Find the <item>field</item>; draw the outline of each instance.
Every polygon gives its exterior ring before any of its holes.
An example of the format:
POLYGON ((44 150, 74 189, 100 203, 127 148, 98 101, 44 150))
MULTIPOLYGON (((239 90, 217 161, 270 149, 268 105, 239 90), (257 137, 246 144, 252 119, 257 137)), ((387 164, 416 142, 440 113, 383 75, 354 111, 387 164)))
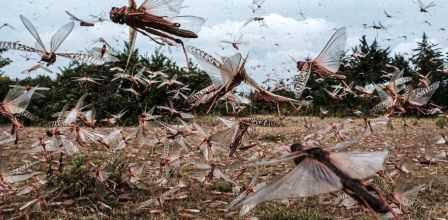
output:
MULTIPOLYGON (((238 152, 235 158, 224 157, 216 163, 217 167, 231 178, 235 184, 214 178, 207 182, 200 182, 193 177, 201 176, 200 171, 188 168, 185 163, 199 159, 198 140, 192 141, 189 151, 176 155, 176 149, 166 147, 166 140, 156 141, 156 136, 161 137, 161 127, 151 126, 144 145, 131 144, 121 152, 111 152, 103 146, 93 145, 81 148, 82 156, 65 157, 63 171, 54 171, 49 178, 47 173, 48 167, 44 162, 30 168, 34 171, 42 171, 41 175, 16 185, 17 191, 27 185, 33 185, 31 192, 22 195, 4 194, 0 203, 0 219, 20 219, 24 218, 37 219, 239 219, 238 210, 225 211, 226 206, 240 193, 233 191, 247 187, 257 170, 253 167, 238 167, 241 161, 257 158, 257 160, 275 158, 279 156, 279 146, 299 142, 307 135, 331 123, 338 123, 347 119, 327 118, 323 120, 316 118, 306 118, 307 124, 312 124, 312 128, 305 128, 305 118, 293 117, 283 120, 283 128, 258 128, 248 134, 244 146, 256 144, 253 148, 238 152), (108 181, 124 173, 115 173, 122 164, 133 164, 144 165, 142 172, 135 184, 128 185, 99 183, 86 172, 95 168, 93 164, 106 164, 117 168, 110 172, 108 181), (161 159, 167 155, 180 158, 176 162, 165 166, 161 159), (25 203, 37 198, 38 202, 24 208, 25 203), (47 175, 47 183, 41 183, 47 175), (79 167, 77 171, 72 167, 79 167)), ((385 165, 385 171, 368 181, 379 188, 387 198, 400 186, 425 185, 419 192, 416 201, 409 207, 403 207, 401 219, 445 219, 448 215, 448 170, 447 163, 428 161, 429 156, 448 151, 446 144, 436 144, 435 136, 442 134, 446 134, 448 130, 436 126, 436 119, 410 119, 395 118, 390 125, 374 129, 373 133, 352 147, 347 151, 375 151, 389 148, 390 154, 385 165)), ((339 193, 287 201, 269 202, 259 205, 246 216, 261 219, 376 219, 372 213, 358 205, 347 208, 342 205, 346 200, 339 193)), ((45 129, 27 127, 21 133, 22 141, 17 145, 1 146, 1 165, 4 173, 24 165, 26 161, 35 161, 43 158, 39 155, 26 153, 32 144, 45 134, 45 129)), ((257 182, 272 181, 284 175, 294 167, 292 161, 259 167, 257 182)), ((206 128, 216 127, 217 123, 213 118, 202 118, 196 121, 206 128)), ((337 141, 332 137, 325 145, 330 146, 337 141)), ((362 125, 364 121, 356 118, 354 124, 362 125)), ((99 128, 101 132, 111 131, 111 128, 99 128)), ((125 128, 127 133, 131 133, 135 128, 125 128)))

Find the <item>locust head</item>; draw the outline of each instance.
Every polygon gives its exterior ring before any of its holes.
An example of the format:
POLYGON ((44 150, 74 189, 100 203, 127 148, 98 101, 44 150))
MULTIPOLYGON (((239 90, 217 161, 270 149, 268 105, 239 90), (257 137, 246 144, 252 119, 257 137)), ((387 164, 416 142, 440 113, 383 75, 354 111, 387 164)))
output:
MULTIPOLYGON (((300 154, 304 152, 305 148, 301 143, 296 143, 289 146, 290 149, 289 150, 290 152, 300 154)), ((303 155, 294 159, 294 163, 297 165, 299 164, 303 161, 304 157, 303 155)))
POLYGON ((110 20, 115 23, 121 24, 125 24, 126 22, 128 8, 125 6, 120 8, 116 7, 112 7, 111 11, 110 12, 110 20))
POLYGON ((309 66, 311 62, 311 59, 308 58, 302 61, 297 61, 297 67, 299 71, 303 71, 307 70, 307 69, 309 66))
POLYGON ((294 143, 296 144, 292 144, 290 147, 290 151, 293 152, 300 152, 304 150, 304 146, 300 143, 294 143))

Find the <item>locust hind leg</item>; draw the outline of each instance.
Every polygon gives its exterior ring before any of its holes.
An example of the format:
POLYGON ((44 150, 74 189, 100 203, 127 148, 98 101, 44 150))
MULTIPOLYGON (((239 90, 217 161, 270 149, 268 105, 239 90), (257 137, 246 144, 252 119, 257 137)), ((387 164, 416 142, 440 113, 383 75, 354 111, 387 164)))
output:
POLYGON ((62 174, 64 165, 63 162, 63 154, 61 151, 59 159, 59 165, 58 170, 60 174, 61 172, 62 174))
POLYGON ((14 144, 17 145, 19 141, 19 133, 18 135, 19 126, 17 126, 17 125, 13 123, 13 125, 12 125, 10 134, 15 136, 14 144))
POLYGON ((376 193, 378 196, 378 197, 386 206, 387 207, 394 218, 395 219, 399 219, 399 217, 397 213, 391 208, 389 204, 386 200, 384 195, 383 194, 379 189, 374 186, 370 184, 366 185, 364 185, 367 189, 372 191, 376 193))
POLYGON ((177 39, 173 38, 175 42, 181 45, 186 61, 188 69, 191 70, 192 70, 191 63, 190 64, 190 59, 189 59, 187 51, 183 42, 181 39, 177 39))
POLYGON ((142 31, 137 29, 138 31, 148 37, 152 40, 161 45, 165 45, 164 44, 159 42, 149 35, 150 34, 152 34, 163 38, 168 39, 180 45, 181 45, 182 48, 186 59, 187 65, 187 66, 191 71, 191 66, 186 49, 184 44, 182 40, 174 37, 170 35, 154 29, 146 27, 146 28, 142 29, 145 31, 142 31))
POLYGON ((277 113, 279 118, 282 118, 282 114, 280 109, 280 105, 279 102, 276 102, 277 113))
POLYGON ((15 135, 15 142, 14 142, 16 146, 18 144, 19 140, 19 132, 18 128, 16 128, 15 135))

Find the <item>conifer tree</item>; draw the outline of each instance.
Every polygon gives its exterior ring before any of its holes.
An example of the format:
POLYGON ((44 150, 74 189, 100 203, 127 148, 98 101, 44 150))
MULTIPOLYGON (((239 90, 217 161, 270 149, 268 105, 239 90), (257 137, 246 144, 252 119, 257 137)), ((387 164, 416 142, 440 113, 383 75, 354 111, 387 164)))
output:
MULTIPOLYGON (((414 54, 411 59, 411 61, 415 67, 416 73, 424 76, 430 74, 432 82, 438 81, 442 81, 448 79, 447 75, 443 74, 444 62, 444 58, 443 54, 439 45, 431 42, 425 32, 421 41, 417 43, 417 48, 413 50, 414 54)), ((446 97, 447 92, 448 94, 448 89, 447 85, 442 83, 440 87, 432 99, 436 104, 445 106, 448 105, 448 100, 446 97)))
POLYGON ((366 36, 363 36, 360 40, 360 44, 352 49, 352 54, 345 63, 349 66, 344 72, 349 82, 354 82, 359 85, 362 85, 375 82, 376 83, 382 80, 382 76, 383 76, 385 72, 390 71, 390 69, 386 67, 386 64, 390 64, 391 60, 389 56, 390 52, 390 48, 381 48, 376 39, 371 43, 368 42, 366 36))

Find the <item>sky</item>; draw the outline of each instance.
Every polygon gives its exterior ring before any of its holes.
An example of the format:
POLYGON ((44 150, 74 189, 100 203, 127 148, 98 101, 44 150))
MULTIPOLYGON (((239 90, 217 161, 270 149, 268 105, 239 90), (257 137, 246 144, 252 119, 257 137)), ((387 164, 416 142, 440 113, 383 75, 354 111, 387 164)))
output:
MULTIPOLYGON (((448 10, 448 0, 436 0, 437 7, 429 9, 429 14, 420 13, 418 3, 413 0, 273 0, 266 0, 261 9, 254 15, 251 10, 252 0, 185 0, 181 15, 193 15, 205 18, 206 22, 199 34, 199 38, 187 41, 186 44, 200 48, 217 57, 232 55, 238 51, 219 41, 235 39, 242 34, 244 43, 239 52, 249 55, 248 68, 250 75, 260 82, 269 77, 289 78, 296 73, 294 60, 317 55, 336 28, 346 26, 348 35, 347 50, 357 44, 361 36, 366 35, 369 40, 377 39, 382 46, 391 48, 392 52, 408 55, 425 32, 429 35, 432 42, 440 44, 444 51, 448 52, 448 32, 440 29, 447 28, 446 17, 448 10), (241 26, 250 18, 256 16, 265 16, 266 27, 253 22, 241 30, 241 26), (380 22, 386 26, 387 30, 375 30, 371 28, 365 28, 363 24, 371 25, 380 22), (388 19, 385 15, 385 10, 394 17, 388 19)), ((0 41, 19 41, 30 46, 34 45, 34 40, 21 23, 18 15, 22 14, 29 18, 37 28, 44 42, 49 44, 49 40, 54 32, 70 20, 64 11, 67 10, 82 18, 87 18, 90 14, 107 16, 112 6, 124 6, 128 1, 122 0, 80 1, 76 0, 21 0, 4 3, 0 9, 2 16, 0 23, 8 23, 14 26, 17 30, 0 29, 0 41)), ((127 27, 106 21, 91 28, 77 27, 59 49, 58 52, 80 52, 90 48, 95 39, 102 37, 109 41, 116 49, 121 49, 127 37, 127 27)), ((26 61, 22 56, 26 53, 9 51, 2 56, 12 58, 15 62, 3 69, 9 76, 23 78, 22 71, 32 66, 37 60, 26 61)), ((150 54, 158 47, 146 37, 139 36, 137 46, 142 53, 150 54)), ((161 50, 167 55, 178 61, 180 65, 185 65, 181 48, 166 49, 161 50)), ((61 57, 51 69, 56 71, 70 62, 61 57)), ((427 4, 431 0, 421 0, 427 4)), ((142 2, 137 0, 138 5, 142 2)), ((46 72, 35 72, 35 74, 46 72)))

